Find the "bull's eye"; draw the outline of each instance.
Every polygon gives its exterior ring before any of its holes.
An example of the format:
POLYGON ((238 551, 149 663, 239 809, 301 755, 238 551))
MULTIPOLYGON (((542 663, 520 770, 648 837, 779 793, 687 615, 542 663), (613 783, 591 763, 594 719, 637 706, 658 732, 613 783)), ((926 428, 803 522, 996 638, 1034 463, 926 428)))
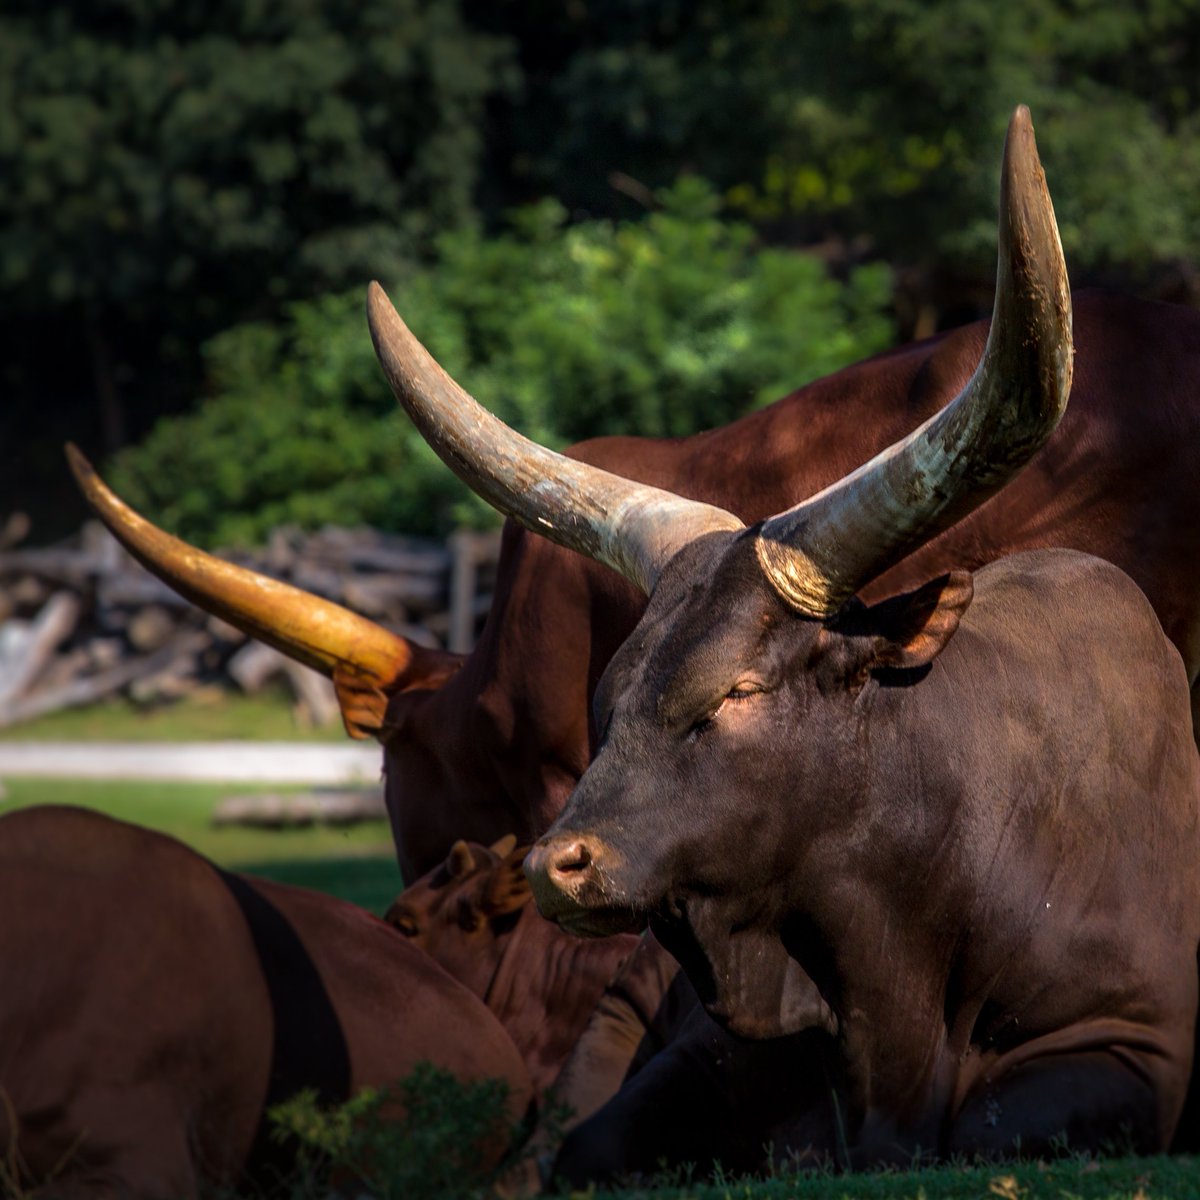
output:
POLYGON ((729 704, 743 701, 766 690, 765 684, 753 679, 742 679, 735 684, 717 706, 695 721, 688 731, 688 740, 694 740, 713 725, 729 704))
POLYGON ((419 933, 419 925, 413 916, 407 913, 393 913, 388 916, 389 923, 403 935, 407 937, 416 937, 419 933))
POLYGON ((726 700, 739 701, 760 693, 765 690, 762 684, 753 680, 741 680, 726 694, 726 700))
POLYGON ((741 680, 729 690, 718 706, 694 722, 689 731, 689 739, 694 740, 714 724, 719 716, 728 704, 745 700, 766 690, 762 684, 754 680, 741 680))

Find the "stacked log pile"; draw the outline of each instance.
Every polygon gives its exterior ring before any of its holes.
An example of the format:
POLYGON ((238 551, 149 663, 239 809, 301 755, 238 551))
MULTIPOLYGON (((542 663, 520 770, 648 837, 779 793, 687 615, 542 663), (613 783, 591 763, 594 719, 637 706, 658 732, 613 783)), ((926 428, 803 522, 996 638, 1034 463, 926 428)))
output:
MULTIPOLYGON (((299 718, 319 725, 337 720, 337 707, 328 681, 216 619, 202 614, 137 564, 99 524, 89 522, 75 537, 49 548, 20 547, 29 523, 17 514, 0 528, 0 726, 15 724, 62 708, 93 703, 121 694, 144 706, 168 701, 204 688, 223 687, 254 693, 281 676, 295 695, 299 718)), ((491 602, 499 535, 459 532, 444 545, 370 530, 329 528, 308 535, 294 529, 278 529, 261 552, 222 554, 228 559, 344 605, 421 644, 469 650, 491 602)))

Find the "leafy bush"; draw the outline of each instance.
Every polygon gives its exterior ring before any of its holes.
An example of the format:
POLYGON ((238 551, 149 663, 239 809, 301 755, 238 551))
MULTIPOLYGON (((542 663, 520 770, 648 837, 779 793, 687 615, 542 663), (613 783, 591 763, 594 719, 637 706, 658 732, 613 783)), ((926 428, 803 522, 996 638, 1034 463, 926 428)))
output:
POLYGON ((321 1108, 312 1092, 304 1092, 271 1110, 272 1137, 296 1145, 296 1169, 283 1192, 293 1200, 340 1195, 369 1195, 375 1200, 453 1200, 485 1193, 495 1173, 481 1168, 485 1148, 513 1141, 516 1131, 507 1127, 504 1109, 508 1094, 506 1082, 498 1079, 462 1084, 446 1070, 422 1063, 392 1091, 367 1089, 336 1108, 321 1108), (403 1117, 387 1112, 396 1100, 403 1104, 403 1117))
MULTIPOLYGON (((490 239, 474 231, 448 233, 438 242, 438 263, 390 288, 398 308, 446 369, 510 424, 552 447, 610 432, 675 437, 717 425, 888 344, 890 275, 884 266, 860 267, 842 284, 813 256, 757 247, 749 226, 722 220, 711 188, 687 178, 662 195, 662 209, 635 223, 587 222, 569 226, 562 206, 549 200, 514 214, 511 232, 490 239)), ((145 442, 119 456, 114 479, 131 500, 185 536, 210 543, 254 542, 276 524, 366 523, 413 533, 492 519, 438 461, 399 411, 374 360, 358 292, 294 305, 285 325, 243 324, 213 340, 207 348, 214 393, 195 414, 161 421, 145 442)))

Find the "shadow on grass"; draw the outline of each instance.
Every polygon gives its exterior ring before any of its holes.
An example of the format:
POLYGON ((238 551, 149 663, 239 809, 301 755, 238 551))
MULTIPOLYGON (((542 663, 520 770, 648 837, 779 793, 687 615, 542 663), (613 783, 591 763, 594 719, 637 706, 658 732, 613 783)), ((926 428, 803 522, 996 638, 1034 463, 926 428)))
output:
POLYGON ((374 856, 348 856, 239 863, 236 868, 239 872, 327 893, 348 901, 381 915, 404 885, 395 858, 374 856))

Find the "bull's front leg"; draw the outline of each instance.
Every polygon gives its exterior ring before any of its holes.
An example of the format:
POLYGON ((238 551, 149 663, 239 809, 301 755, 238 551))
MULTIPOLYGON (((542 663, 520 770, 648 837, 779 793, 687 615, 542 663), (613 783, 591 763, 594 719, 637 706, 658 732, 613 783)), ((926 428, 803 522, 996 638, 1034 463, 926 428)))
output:
MULTIPOLYGON (((1189 1068, 1166 1042, 1152 1034, 1102 1045, 1085 1035, 1078 1040, 1094 1043, 1079 1049, 1055 1049, 1039 1053, 1036 1043, 1013 1052, 1011 1066, 1002 1060, 972 1087, 948 1128, 944 1153, 1004 1157, 1034 1157, 1080 1151, 1152 1154, 1167 1150, 1181 1112, 1189 1068)), ((1061 1044, 1061 1036, 1046 1040, 1061 1044)))

